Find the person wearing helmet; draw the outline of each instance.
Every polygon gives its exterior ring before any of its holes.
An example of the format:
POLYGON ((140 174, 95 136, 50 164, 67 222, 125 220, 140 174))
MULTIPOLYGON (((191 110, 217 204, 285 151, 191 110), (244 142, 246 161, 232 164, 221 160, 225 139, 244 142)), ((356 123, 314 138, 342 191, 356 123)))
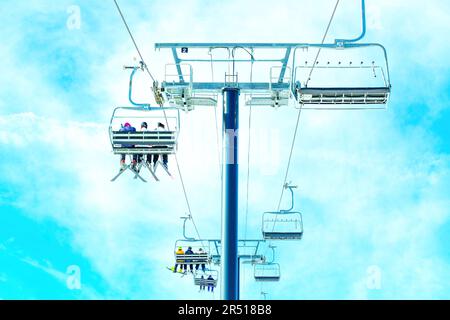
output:
MULTIPOLYGON (((184 255, 184 252, 181 246, 180 246, 177 248, 176 255, 184 255)), ((178 264, 179 263, 183 262, 183 260, 180 260, 176 259, 176 264, 175 264, 173 272, 175 273, 177 272, 178 264)), ((184 264, 182 264, 180 268, 185 270, 186 268, 184 264)))
MULTIPOLYGON (((158 122, 158 124, 154 131, 166 131, 164 123, 158 122)), ((167 154, 163 154, 162 156, 163 160, 163 165, 168 171, 168 156, 167 154)), ((156 165, 159 159, 160 154, 154 154, 153 157, 153 166, 156 167, 156 165)), ((166 146, 158 146, 158 148, 162 149, 166 149, 168 147, 166 146)))
POLYGON ((205 285, 206 281, 206 280, 203 275, 202 275, 200 279, 200 291, 204 291, 206 287, 205 285))
MULTIPOLYGON (((130 123, 126 122, 121 128, 119 131, 122 132, 136 132, 136 128, 132 127, 130 123)), ((122 154, 120 163, 122 170, 126 168, 125 161, 126 155, 124 154, 122 154)), ((136 165, 137 161, 137 155, 133 155, 132 160, 132 169, 134 169, 136 165)), ((134 148, 134 145, 124 144, 122 144, 122 147, 127 148, 134 148)))
MULTIPOLYGON (((141 123, 140 131, 143 132, 149 131, 148 130, 148 125, 145 121, 141 123)), ((144 160, 144 156, 143 154, 139 154, 137 157, 138 164, 139 163, 140 163, 144 160)), ((150 164, 151 162, 151 155, 149 154, 147 154, 146 158, 147 163, 150 164)))
POLYGON ((208 288, 208 292, 214 292, 214 279, 212 275, 209 275, 207 279, 208 283, 207 284, 208 288))
MULTIPOLYGON (((202 248, 199 248, 197 253, 198 255, 202 255, 205 254, 205 253, 202 248)), ((201 264, 202 270, 204 273, 206 269, 205 263, 203 263, 201 264)), ((199 262, 195 267, 195 268, 197 272, 200 266, 199 262)))
MULTIPOLYGON (((187 255, 194 255, 194 253, 191 246, 189 246, 185 253, 187 255)), ((194 267, 192 263, 192 260, 186 260, 186 262, 189 262, 190 271, 193 272, 193 267, 194 267)), ((187 270, 187 267, 184 269, 187 270)))

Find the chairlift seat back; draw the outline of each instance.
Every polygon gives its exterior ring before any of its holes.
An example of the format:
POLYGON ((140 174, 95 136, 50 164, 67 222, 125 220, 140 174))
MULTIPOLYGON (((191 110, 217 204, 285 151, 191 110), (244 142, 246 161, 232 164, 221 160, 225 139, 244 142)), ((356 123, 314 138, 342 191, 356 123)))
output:
POLYGON ((385 105, 388 101, 390 91, 390 87, 378 87, 376 88, 300 88, 297 90, 299 103, 307 105, 310 104, 316 104, 320 105, 325 104, 351 104, 349 105, 358 104, 380 104, 385 105))
POLYGON ((189 265, 194 264, 205 264, 209 262, 209 257, 207 253, 203 253, 201 254, 175 254, 175 258, 177 263, 185 264, 189 265))
POLYGON ((281 212, 265 212, 263 215, 263 219, 262 234, 264 239, 269 240, 298 240, 302 239, 303 233, 303 223, 301 213, 292 211, 288 212, 281 212))
POLYGON ((195 285, 201 286, 200 285, 206 286, 211 285, 215 287, 217 286, 217 280, 213 279, 215 280, 201 279, 195 278, 195 285))
POLYGON ((155 131, 133 132, 129 132, 113 131, 111 136, 114 154, 172 154, 176 152, 177 140, 177 131, 155 131))
POLYGON ((275 282, 280 280, 280 268, 279 264, 275 263, 264 263, 262 264, 256 264, 254 268, 254 277, 255 281, 260 282, 275 282))

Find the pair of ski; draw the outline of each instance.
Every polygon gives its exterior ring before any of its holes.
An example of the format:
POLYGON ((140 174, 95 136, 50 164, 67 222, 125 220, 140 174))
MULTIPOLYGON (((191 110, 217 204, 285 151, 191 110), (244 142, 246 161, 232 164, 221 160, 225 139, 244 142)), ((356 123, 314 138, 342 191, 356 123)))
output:
POLYGON ((183 277, 188 274, 188 271, 186 270, 183 271, 182 268, 178 269, 176 272, 174 271, 174 267, 168 267, 166 268, 172 272, 172 273, 177 273, 182 275, 183 277))
MULTIPOLYGON (((194 274, 194 271, 189 270, 189 272, 186 268, 183 272, 183 269, 181 267, 175 272, 174 271, 174 267, 166 267, 166 268, 174 273, 177 273, 184 275, 182 276, 189 274, 187 273, 191 273, 194 274)), ((205 269, 204 272, 202 269, 203 274, 205 274, 205 272, 210 271, 209 269, 205 269)), ((195 275, 196 273, 200 272, 200 271, 196 269, 195 271, 195 275)))
POLYGON ((160 181, 159 180, 155 173, 159 165, 163 168, 166 173, 173 179, 173 177, 170 173, 166 164, 165 164, 160 161, 156 162, 156 163, 153 170, 152 171, 151 164, 146 161, 142 161, 136 166, 138 167, 131 165, 133 164, 129 164, 123 167, 119 170, 119 173, 110 181, 112 182, 116 181, 125 171, 130 170, 134 175, 134 179, 138 179, 139 178, 142 182, 147 183, 147 182, 140 174, 142 167, 146 167, 156 181, 160 181))

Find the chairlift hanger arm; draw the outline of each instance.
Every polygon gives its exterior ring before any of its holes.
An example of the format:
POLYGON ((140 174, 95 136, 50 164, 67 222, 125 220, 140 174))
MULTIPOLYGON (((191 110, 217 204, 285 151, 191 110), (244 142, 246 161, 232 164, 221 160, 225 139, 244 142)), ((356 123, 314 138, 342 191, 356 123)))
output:
POLYGON ((146 109, 150 108, 151 106, 150 104, 146 103, 138 103, 133 100, 132 95, 133 80, 135 75, 136 71, 140 69, 142 70, 142 63, 141 61, 141 66, 128 67, 124 67, 124 69, 132 69, 132 71, 130 75, 129 86, 129 92, 128 96, 129 100, 132 105, 146 109))
POLYGON ((191 241, 195 240, 195 238, 189 237, 186 236, 186 224, 187 220, 191 219, 191 216, 187 216, 189 217, 181 217, 182 220, 183 218, 183 236, 185 240, 187 240, 191 241))
POLYGON ((362 29, 361 33, 357 38, 351 39, 337 39, 335 40, 336 44, 343 44, 348 43, 357 42, 361 40, 365 37, 366 31, 366 23, 365 4, 365 0, 361 0, 361 4, 362 20, 362 29))
POLYGON ((294 194, 293 189, 298 187, 296 186, 286 184, 285 187, 285 189, 289 189, 291 194, 291 205, 289 209, 285 210, 281 210, 281 213, 287 213, 292 211, 294 207, 294 194))

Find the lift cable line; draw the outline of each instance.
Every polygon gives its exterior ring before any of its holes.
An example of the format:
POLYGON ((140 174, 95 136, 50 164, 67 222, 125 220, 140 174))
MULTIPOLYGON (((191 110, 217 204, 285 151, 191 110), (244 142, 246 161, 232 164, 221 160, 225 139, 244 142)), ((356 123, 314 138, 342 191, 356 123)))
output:
MULTIPOLYGON (((250 168, 251 134, 252 112, 252 107, 250 104, 249 108, 248 127, 248 139, 247 162, 247 179, 246 192, 246 209, 245 214, 244 237, 244 241, 247 240, 248 217, 249 208, 249 204, 250 182, 250 168)), ((253 62, 254 58, 252 53, 251 55, 252 59, 250 73, 250 83, 254 82, 253 81, 253 62)), ((245 284, 245 271, 243 274, 243 281, 245 284)))
MULTIPOLYGON (((142 55, 130 29, 123 14, 117 1, 118 0, 114 0, 114 2, 119 13, 125 26, 132 41, 138 54, 139 55, 142 62, 144 62, 144 60, 143 55, 142 55)), ((152 74, 145 63, 143 65, 145 69, 149 75, 153 82, 157 82, 156 81, 152 74)))
MULTIPOLYGON (((279 200, 277 207, 277 211, 279 211, 288 177, 294 148, 298 130, 301 115, 302 111, 302 105, 300 105, 298 112, 295 129, 290 150, 286 171, 279 200)), ((323 45, 328 34, 331 24, 333 20, 339 4, 341 0, 337 0, 333 11, 321 42, 321 45, 323 45)), ((314 63, 311 69, 306 83, 308 84, 310 80, 315 67, 322 48, 319 47, 314 63)))
MULTIPOLYGON (((219 135, 218 125, 217 108, 215 107, 213 108, 214 112, 214 119, 215 123, 216 137, 217 153, 218 159, 219 171, 221 179, 222 180, 221 158, 220 148, 219 135)), ((214 73, 213 58, 213 54, 211 49, 208 54, 210 55, 211 80, 213 83, 214 81, 214 73)))
MULTIPOLYGON (((247 237, 248 214, 249 208, 249 204, 250 182, 250 165, 251 143, 251 135, 252 113, 252 107, 250 104, 249 108, 248 127, 248 135, 247 162, 247 175, 246 196, 246 203, 245 220, 244 235, 244 239, 248 238, 247 237)), ((253 62, 251 63, 250 78, 250 83, 254 82, 253 81, 253 62)), ((253 55, 251 55, 253 61, 253 55)))
MULTIPOLYGON (((125 26, 134 45, 136 50, 140 57, 142 62, 142 66, 143 66, 154 83, 156 83, 155 79, 148 68, 131 31, 119 5, 117 0, 113 0, 125 26)), ((202 239, 199 232, 194 219, 191 208, 184 181, 176 153, 174 155, 177 168, 185 200, 189 214, 189 217, 192 222, 195 229, 198 237, 202 239)), ((161 109, 163 112, 165 120, 168 130, 170 130, 169 124, 168 120, 167 115, 162 105, 160 105, 161 109)))
MULTIPOLYGON (((289 188, 287 182, 291 164, 292 157, 294 149, 299 127, 303 104, 300 104, 297 115, 296 123, 293 136, 289 154, 287 166, 283 182, 279 200, 277 207, 277 211, 279 213, 281 205, 285 189, 289 188)), ((322 39, 321 44, 322 45, 324 44, 336 12, 339 4, 341 0, 337 0, 330 18, 322 39)), ((311 69, 306 82, 306 87, 310 80, 313 72, 316 65, 322 48, 320 46, 315 57, 314 63, 311 69)), ((275 216, 274 222, 272 228, 272 233, 274 232, 278 220, 278 216, 275 216)), ((267 248, 265 252, 267 252, 267 248)))
MULTIPOLYGON (((223 217, 223 171, 221 167, 221 145, 219 141, 218 119, 217 114, 217 103, 216 106, 212 109, 214 109, 214 118, 216 134, 216 141, 218 161, 219 170, 220 186, 220 202, 221 222, 222 224, 223 217)), ((210 56, 211 79, 212 82, 214 82, 214 75, 213 54, 213 48, 211 48, 208 53, 210 56)), ((220 229, 222 233, 222 225, 221 225, 220 229)), ((222 234, 221 237, 222 239, 222 234)))

